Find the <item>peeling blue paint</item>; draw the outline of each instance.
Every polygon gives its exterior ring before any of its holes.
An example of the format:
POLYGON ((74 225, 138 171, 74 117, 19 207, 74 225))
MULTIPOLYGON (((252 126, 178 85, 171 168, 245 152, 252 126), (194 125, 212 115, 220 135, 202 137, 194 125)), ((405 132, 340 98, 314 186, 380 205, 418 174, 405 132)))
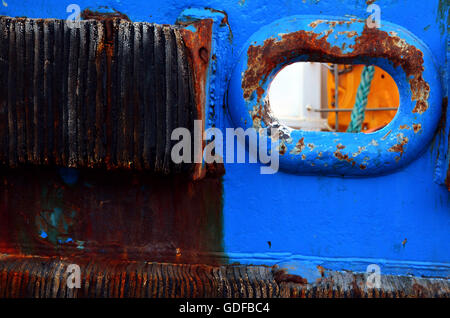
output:
MULTIPOLYGON (((450 111, 440 137, 432 142, 443 96, 448 96, 448 44, 447 31, 441 32, 441 26, 447 18, 438 16, 439 1, 403 1, 389 0, 376 2, 380 6, 384 29, 396 25, 402 32, 401 37, 422 48, 427 47, 425 77, 432 89, 430 110, 425 119, 411 115, 408 107, 410 98, 405 74, 383 60, 375 60, 377 64, 394 76, 402 96, 401 109, 389 128, 394 130, 385 138, 388 128, 373 136, 309 134, 294 132, 293 139, 304 135, 306 142, 316 145, 313 150, 305 149, 306 160, 284 160, 285 170, 274 175, 260 175, 258 165, 225 164, 223 217, 225 250, 231 263, 278 265, 313 280, 318 275, 317 266, 338 270, 364 271, 369 264, 379 264, 383 274, 409 274, 431 276, 450 276, 450 194, 443 185, 449 164, 448 136, 449 132, 450 111), (423 131, 414 136, 412 130, 400 132, 410 139, 403 157, 396 164, 396 153, 385 151, 400 138, 396 126, 418 120, 423 122, 423 131), (360 178, 350 177, 344 163, 336 161, 330 157, 339 143, 345 144, 348 154, 360 153, 354 157, 361 164, 367 165, 367 169, 359 172, 360 178), (326 171, 344 171, 347 176, 325 176, 326 171), (435 89, 440 86, 444 87, 439 94, 435 89), (323 153, 320 159, 316 159, 318 151, 323 153), (294 171, 301 174, 292 174, 285 171, 294 171), (358 147, 366 147, 362 152, 358 147)), ((265 36, 257 31, 285 17, 305 14, 320 18, 328 16, 364 19, 368 16, 366 1, 344 1, 332 0, 310 1, 278 1, 198 0, 193 2, 168 0, 162 6, 160 1, 152 0, 148 1, 78 0, 79 7, 95 9, 101 6, 108 6, 126 14, 131 20, 173 24, 183 11, 194 5, 199 8, 208 7, 226 11, 233 36, 231 41, 226 27, 215 22, 214 37, 214 49, 217 59, 209 74, 208 107, 214 103, 214 112, 207 125, 225 128, 235 126, 228 116, 229 108, 223 101, 227 96, 227 86, 231 68, 238 64, 240 55, 251 35, 256 33, 259 41, 263 41, 265 36)), ((8 7, 0 6, 0 14, 36 18, 67 18, 66 8, 73 0, 39 0, 29 1, 8 0, 8 7)), ((338 38, 329 35, 330 43, 337 45, 349 40, 338 34, 338 38)), ((203 10, 191 8, 189 15, 199 17, 208 15, 203 10)), ((76 182, 74 175, 61 173, 66 183, 76 182)), ((361 23, 352 24, 352 30, 361 33, 361 23)), ((326 30, 327 25, 318 25, 315 31, 326 30)), ((345 24, 334 31, 347 31, 345 24)), ((73 240, 80 250, 84 243, 73 240)), ((47 232, 40 231, 41 238, 47 238, 47 232)), ((232 102, 233 98, 228 91, 228 102, 232 102)), ((248 110, 244 106, 242 111, 247 117, 248 110)), ((234 83, 234 90, 239 91, 238 83, 234 83)), ((343 52, 350 52, 347 45, 343 52)), ((288 152, 286 158, 294 157, 288 152)))
MULTIPOLYGON (((428 49, 422 45, 421 41, 399 26, 383 21, 381 30, 397 34, 399 38, 423 52, 424 68, 423 77, 432 88, 428 98, 428 109, 422 113, 413 112, 416 102, 413 98, 408 78, 400 66, 395 67, 391 61, 373 57, 369 63, 377 65, 392 75, 398 86, 400 95, 400 108, 393 120, 385 128, 370 134, 332 133, 333 139, 331 142, 329 132, 316 132, 293 130, 290 134, 291 139, 285 142, 287 149, 285 154, 280 156, 280 167, 287 172, 309 174, 318 173, 328 175, 363 176, 384 174, 401 167, 419 157, 434 136, 441 114, 442 93, 439 79, 434 75, 438 72, 434 66, 433 59, 428 49), (307 147, 300 153, 293 151, 300 139, 313 146, 307 147), (401 125, 418 125, 422 127, 420 133, 410 130, 401 130, 401 125), (405 141, 401 153, 390 150, 405 141), (351 161, 342 159, 346 154, 351 161), (319 161, 317 157, 318 153, 322 154, 319 161)), ((295 16, 278 20, 254 33, 243 47, 240 60, 234 70, 230 83, 228 98, 232 120, 235 126, 247 128, 254 127, 258 128, 259 122, 255 124, 252 118, 254 109, 259 109, 260 105, 254 93, 248 100, 243 98, 242 77, 248 66, 247 51, 249 46, 261 46, 266 39, 273 38, 279 40, 283 34, 304 30, 322 34, 332 30, 327 39, 331 46, 341 48, 344 42, 348 48, 355 44, 356 34, 361 34, 365 23, 336 17, 317 17, 295 16), (348 37, 347 35, 337 36, 343 30, 356 32, 355 36, 348 37), (314 28, 310 27, 313 23, 318 25, 314 28), (340 26, 339 21, 345 22, 340 26)), ((261 87, 264 91, 261 101, 265 98, 271 80, 285 64, 281 64, 275 68, 261 87)), ((300 56, 294 61, 307 61, 310 56, 300 56)))

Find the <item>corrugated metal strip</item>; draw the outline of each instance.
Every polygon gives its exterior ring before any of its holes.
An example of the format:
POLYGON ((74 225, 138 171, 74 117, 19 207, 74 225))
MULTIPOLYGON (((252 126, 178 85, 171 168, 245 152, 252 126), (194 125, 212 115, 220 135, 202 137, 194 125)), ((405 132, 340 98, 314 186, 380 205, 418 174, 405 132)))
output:
POLYGON ((412 277, 383 275, 381 279, 381 288, 367 288, 365 275, 348 272, 339 272, 327 271, 325 276, 316 282, 300 283, 277 279, 279 271, 273 267, 239 265, 217 266, 114 261, 65 260, 30 257, 0 256, 0 298, 30 297, 47 298, 117 297, 153 297, 157 298, 184 297, 221 297, 244 298, 277 297, 326 298, 361 298, 450 297, 450 284, 448 279, 432 279, 412 277), (72 263, 78 264, 81 269, 81 289, 69 289, 66 284, 68 266, 72 263))
POLYGON ((0 164, 14 167, 23 164, 54 164, 70 167, 96 167, 144 169, 164 173, 192 171, 192 165, 176 165, 170 159, 170 153, 173 142, 169 139, 173 128, 186 127, 192 132, 196 111, 191 72, 186 55, 186 49, 181 34, 176 26, 163 26, 146 23, 133 23, 123 20, 114 19, 102 21, 89 20, 80 22, 80 27, 71 28, 62 20, 50 20, 0 17, 0 164))

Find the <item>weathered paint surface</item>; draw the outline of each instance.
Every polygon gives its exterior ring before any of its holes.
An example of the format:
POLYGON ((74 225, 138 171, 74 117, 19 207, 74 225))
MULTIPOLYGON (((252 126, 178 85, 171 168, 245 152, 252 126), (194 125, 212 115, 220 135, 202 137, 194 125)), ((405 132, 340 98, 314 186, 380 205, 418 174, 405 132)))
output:
POLYGON ((435 76, 436 72, 430 52, 416 39, 400 27, 384 22, 381 29, 368 28, 364 20, 307 17, 303 16, 293 16, 278 20, 254 33, 248 41, 231 78, 229 96, 229 105, 233 123, 240 127, 277 127, 281 124, 272 116, 267 96, 267 90, 271 80, 282 67, 295 61, 315 61, 345 63, 371 63, 380 65, 392 75, 398 84, 401 100, 398 115, 384 128, 370 134, 356 134, 298 131, 281 125, 283 132, 278 150, 280 154, 281 169, 294 173, 318 173, 328 175, 363 176, 383 174, 403 166, 416 158, 434 136, 441 114, 441 83, 435 76), (407 125, 420 125, 421 130, 406 131, 401 128, 407 125), (298 141, 312 146, 299 150, 298 141))
POLYGON ((178 263, 196 263, 219 264, 224 262, 223 256, 222 184, 219 178, 205 178, 195 183, 185 177, 163 177, 141 172, 111 171, 88 169, 79 170, 62 168, 42 168, 2 169, 0 176, 0 252, 16 255, 37 255, 71 257, 79 256, 129 260, 150 260, 178 263))
MULTIPOLYGON (((207 98, 206 89, 208 74, 208 68, 210 63, 211 51, 212 27, 213 23, 212 19, 203 19, 203 20, 192 22, 193 21, 179 23, 189 27, 180 31, 183 36, 190 54, 188 56, 194 78, 195 99, 196 103, 197 117, 195 118, 202 120, 204 130, 205 116, 205 106, 207 98), (194 32, 189 29, 187 28, 193 28, 194 32)), ((202 164, 197 164, 194 173, 194 179, 200 178, 204 176, 206 172, 206 169, 202 169, 202 164)), ((202 162, 202 152, 194 153, 194 156, 197 162, 202 162)), ((204 142, 202 139, 201 143, 203 150, 204 142)))
MULTIPOLYGON (((309 281, 321 276, 316 265, 335 270, 365 271, 367 264, 379 264, 383 274, 407 274, 448 277, 450 270, 450 221, 450 196, 446 188, 433 180, 446 180, 434 175, 442 153, 448 153, 447 142, 427 141, 416 150, 410 146, 413 133, 434 135, 435 131, 427 131, 428 127, 415 121, 417 129, 402 130, 403 136, 387 131, 381 136, 393 142, 392 146, 401 145, 407 136, 406 152, 399 146, 384 154, 394 158, 403 152, 402 161, 408 152, 413 157, 396 171, 378 173, 368 177, 358 164, 354 169, 360 171, 361 178, 335 176, 330 178, 312 170, 309 175, 280 172, 274 175, 260 175, 258 164, 225 164, 226 173, 223 178, 223 228, 224 252, 230 261, 245 264, 279 264, 290 272, 300 274, 309 281)), ((210 78, 231 74, 230 69, 236 65, 248 39, 257 31, 279 19, 300 14, 314 15, 314 20, 330 15, 340 19, 349 18, 363 19, 368 16, 366 1, 347 2, 334 0, 277 2, 224 0, 199 0, 194 2, 197 8, 209 7, 226 12, 233 37, 226 39, 233 50, 221 50, 217 44, 224 43, 221 33, 213 33, 215 50, 216 74, 210 78)), ((437 82, 441 82, 443 95, 440 102, 446 96, 448 83, 442 72, 449 66, 444 63, 446 53, 446 11, 441 8, 438 1, 375 1, 381 8, 381 18, 403 28, 416 37, 431 52, 435 72, 432 77, 424 77, 432 92, 437 82)), ((131 20, 173 24, 184 9, 194 4, 181 1, 166 1, 163 6, 159 1, 93 1, 79 0, 78 4, 83 8, 96 8, 106 5, 126 14, 131 20)), ((67 18, 66 8, 71 1, 10 1, 7 7, 0 7, 0 14, 36 18, 67 18)), ((228 108, 222 104, 227 81, 223 80, 220 85, 216 80, 214 100, 216 104, 214 124, 219 127, 230 127, 234 124, 227 117, 228 108)), ((342 143, 347 148, 339 149, 337 142, 331 151, 339 156, 357 152, 359 148, 342 143)), ((399 90, 410 91, 406 74, 399 72, 399 90)), ((303 145, 298 139, 298 151, 311 143, 305 137, 303 145)), ((448 138, 448 113, 442 137, 448 138)), ((433 110, 440 107, 429 103, 426 114, 433 110)), ((320 24, 315 29, 327 28, 327 24, 320 24)), ((382 64, 391 72, 394 67, 382 64)), ((446 174, 448 164, 441 170, 446 174)), ((352 31, 362 32, 362 23, 360 28, 352 31)), ((352 166, 345 160, 342 165, 352 166)), ((425 71, 431 70, 425 64, 425 71)))
MULTIPOLYGON (((193 131, 193 119, 203 119, 201 108, 195 100, 205 95, 201 89, 205 81, 196 80, 199 84, 194 88, 194 76, 198 78, 198 72, 192 74, 188 59, 199 51, 186 48, 182 35, 184 30, 176 26, 163 26, 147 23, 134 23, 115 17, 94 16, 91 12, 82 12, 89 20, 80 22, 80 28, 69 28, 64 20, 48 19, 16 19, 5 17, 0 18, 0 33, 1 85, 0 104, 3 111, 0 118, 0 164, 12 167, 25 164, 57 165, 76 168, 93 167, 116 169, 152 170, 160 173, 191 172, 194 165, 173 164, 170 157, 173 142, 170 138, 173 129, 183 127, 193 131)), ((199 37, 194 32, 189 38, 192 43, 212 36, 199 37)))
POLYGON ((316 281, 308 283, 305 279, 290 275, 276 267, 236 265, 221 266, 176 264, 165 264, 150 262, 134 262, 98 260, 93 262, 81 259, 70 259, 80 265, 80 289, 67 287, 67 269, 70 263, 66 260, 52 258, 24 257, 17 258, 0 254, 0 298, 33 297, 40 298, 81 298, 92 297, 105 298, 109 297, 118 298, 130 297, 137 298, 199 297, 252 298, 270 297, 313 298, 373 298, 450 297, 450 282, 444 279, 429 279, 383 275, 381 282, 383 289, 366 288, 366 275, 341 272, 327 271, 319 267, 321 275, 316 281))

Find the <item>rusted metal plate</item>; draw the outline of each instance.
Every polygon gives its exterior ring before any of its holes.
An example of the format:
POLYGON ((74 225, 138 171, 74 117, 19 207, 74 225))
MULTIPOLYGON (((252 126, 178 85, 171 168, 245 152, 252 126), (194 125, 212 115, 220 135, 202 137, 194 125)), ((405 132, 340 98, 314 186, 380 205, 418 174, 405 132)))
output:
POLYGON ((365 298, 450 297, 450 284, 448 280, 385 275, 381 277, 380 288, 367 288, 365 275, 348 272, 323 271, 323 276, 315 282, 307 282, 300 277, 293 279, 284 275, 282 271, 275 267, 240 265, 217 266, 174 264, 165 264, 150 262, 97 261, 93 262, 87 259, 73 259, 22 257, 0 255, 0 297, 12 298, 23 297, 48 298, 82 298, 87 297, 110 298, 135 298, 216 297, 239 298, 295 297, 304 298, 365 298), (77 264, 81 269, 80 288, 68 288, 67 283, 68 274, 67 269, 70 264, 77 264))
MULTIPOLYGON (((197 111, 197 118, 203 121, 203 131, 205 128, 205 116, 206 94, 206 89, 208 77, 208 69, 210 64, 212 31, 213 21, 210 19, 204 19, 196 22, 181 24, 190 27, 180 30, 183 37, 188 53, 188 57, 189 63, 192 69, 194 80, 196 109, 197 111)), ((206 173, 208 171, 212 173, 216 173, 217 164, 210 167, 204 167, 200 164, 197 164, 193 176, 196 179, 203 177, 206 173)), ((203 153, 194 153, 196 163, 197 162, 202 162, 202 157, 203 153)), ((201 140, 202 150, 204 146, 204 140, 201 140)), ((223 169, 223 165, 218 166, 223 169)))
POLYGON ((212 20, 195 22, 196 32, 183 30, 181 26, 163 26, 146 23, 132 23, 116 16, 100 16, 84 11, 85 17, 97 19, 80 22, 80 28, 69 28, 63 20, 0 18, 1 47, 0 150, 0 217, 0 253, 54 257, 88 257, 121 261, 140 261, 147 260, 176 263, 222 264, 226 262, 222 244, 222 181, 218 167, 204 166, 200 163, 175 165, 170 158, 172 129, 185 127, 192 131, 194 119, 204 119, 205 89, 211 49, 212 20))
MULTIPOLYGON (((184 127, 193 130, 193 122, 202 106, 195 100, 199 94, 194 90, 192 67, 189 63, 190 53, 186 48, 180 27, 145 23, 133 23, 113 16, 100 20, 80 21, 80 27, 70 27, 62 20, 0 18, 1 66, 0 86, 2 90, 0 97, 0 163, 12 167, 24 164, 57 165, 68 167, 93 167, 147 170, 164 173, 181 172, 192 173, 194 164, 174 164, 169 155, 174 142, 170 139, 173 128, 184 127)), ((210 41, 210 33, 203 38, 201 43, 210 41)), ((193 33, 189 38, 190 43, 196 40, 193 33)))
POLYGON ((222 178, 208 177, 194 181, 185 175, 163 176, 143 172, 123 170, 106 171, 102 169, 74 169, 46 167, 11 168, 0 169, 0 253, 30 255, 71 257, 76 256, 142 261, 147 260, 176 263, 189 263, 222 264, 227 261, 223 251, 222 190, 222 178))

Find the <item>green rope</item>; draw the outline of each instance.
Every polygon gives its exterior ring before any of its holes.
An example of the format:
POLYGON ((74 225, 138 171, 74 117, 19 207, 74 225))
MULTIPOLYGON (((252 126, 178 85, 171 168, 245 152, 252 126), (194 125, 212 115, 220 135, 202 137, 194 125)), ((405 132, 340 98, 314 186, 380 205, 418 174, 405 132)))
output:
POLYGON ((362 124, 364 120, 365 114, 365 109, 367 105, 368 99, 368 95, 370 91, 371 85, 375 70, 374 66, 365 66, 362 72, 361 77, 360 83, 357 90, 356 98, 354 106, 351 115, 351 121, 347 129, 347 132, 360 132, 362 128, 362 124))

